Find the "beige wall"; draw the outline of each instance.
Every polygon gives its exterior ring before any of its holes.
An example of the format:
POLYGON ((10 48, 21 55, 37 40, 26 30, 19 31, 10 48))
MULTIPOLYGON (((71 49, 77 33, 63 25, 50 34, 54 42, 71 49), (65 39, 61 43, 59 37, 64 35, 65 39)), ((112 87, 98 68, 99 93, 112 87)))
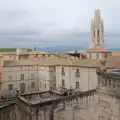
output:
POLYGON ((50 74, 49 70, 49 66, 40 66, 38 67, 38 71, 39 85, 39 91, 46 91, 50 89, 50 76, 49 72, 50 74))
POLYGON ((3 79, 2 86, 2 90, 9 91, 9 85, 12 84, 13 86, 13 90, 20 90, 20 84, 23 83, 25 84, 25 92, 37 91, 38 90, 37 81, 37 67, 35 66, 18 66, 14 67, 4 67, 3 79), (21 78, 21 74, 24 74, 24 78, 22 81, 21 78), (34 88, 31 87, 32 81, 34 84, 34 88))
POLYGON ((15 60, 16 59, 16 55, 11 55, 13 54, 9 55, 5 55, 4 53, 3 58, 5 60, 15 60))
POLYGON ((98 52, 99 53, 92 52, 94 53, 90 52, 92 53, 88 53, 88 58, 91 59, 103 59, 101 58, 105 57, 107 58, 109 55, 110 57, 110 55, 109 51, 108 53, 102 53, 98 52), (107 56, 105 55, 107 54, 107 56))
POLYGON ((64 78, 65 84, 64 88, 70 89, 70 88, 84 91, 87 90, 91 89, 95 89, 97 86, 97 79, 96 68, 81 67, 69 66, 59 66, 39 65, 31 65, 29 66, 17 66, 7 67, 3 67, 3 77, 2 86, 2 90, 8 90, 10 84, 13 84, 13 89, 17 89, 20 90, 20 85, 21 83, 25 83, 26 88, 25 92, 40 91, 45 91, 50 90, 51 87, 58 90, 62 87, 62 81, 64 78), (30 87, 33 81, 35 85, 34 89, 30 87), (63 75, 61 74, 62 70, 63 67, 66 75, 63 75), (76 70, 79 69, 79 73, 80 73, 78 77, 76 75, 76 70), (24 80, 21 80, 21 74, 24 74, 24 80), (76 83, 79 87, 80 88, 76 88, 76 83), (8 77, 11 76, 12 76, 12 78, 8 77), (32 75, 34 76, 32 79, 32 75))
POLYGON ((76 89, 76 82, 79 82, 79 87, 80 85, 79 89, 84 91, 86 90, 93 89, 97 87, 97 79, 96 68, 78 67, 71 67, 59 66, 57 67, 56 76, 56 85, 57 89, 61 89, 60 88, 62 85, 62 79, 66 80, 65 81, 65 88, 71 89, 70 88, 76 89), (80 73, 80 77, 76 77, 75 73, 77 68, 78 70, 79 68, 80 73), (64 77, 61 73, 63 67, 64 67, 65 73, 64 77))

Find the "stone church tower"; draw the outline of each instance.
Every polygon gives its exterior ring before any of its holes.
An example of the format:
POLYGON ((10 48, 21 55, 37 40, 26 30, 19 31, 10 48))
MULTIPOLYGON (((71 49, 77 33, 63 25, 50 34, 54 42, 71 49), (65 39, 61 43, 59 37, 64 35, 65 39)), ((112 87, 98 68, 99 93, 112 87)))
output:
POLYGON ((102 19, 101 21, 100 11, 98 8, 96 11, 95 9, 94 16, 94 17, 91 23, 91 34, 90 47, 87 52, 88 54, 88 58, 91 59, 99 59, 106 58, 110 56, 110 52, 105 48, 104 47, 104 27, 102 19))
POLYGON ((102 19, 101 21, 100 11, 98 8, 96 11, 95 9, 94 16, 94 17, 92 21, 91 22, 91 37, 90 48, 92 48, 96 46, 97 45, 102 45, 104 48, 104 27, 102 19))

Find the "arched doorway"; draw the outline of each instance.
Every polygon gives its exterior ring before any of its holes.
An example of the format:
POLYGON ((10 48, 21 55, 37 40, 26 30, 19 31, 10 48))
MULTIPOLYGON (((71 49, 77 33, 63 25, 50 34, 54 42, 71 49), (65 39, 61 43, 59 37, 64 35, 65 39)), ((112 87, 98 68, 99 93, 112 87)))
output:
POLYGON ((21 83, 20 86, 20 92, 23 93, 25 92, 25 83, 21 83))

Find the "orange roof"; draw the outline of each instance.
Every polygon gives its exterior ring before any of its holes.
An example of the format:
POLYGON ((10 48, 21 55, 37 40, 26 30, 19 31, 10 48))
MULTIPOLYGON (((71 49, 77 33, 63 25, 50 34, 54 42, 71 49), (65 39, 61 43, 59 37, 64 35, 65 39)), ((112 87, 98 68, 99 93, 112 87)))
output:
POLYGON ((108 52, 106 48, 103 47, 105 46, 100 45, 96 45, 95 47, 88 49, 88 52, 108 52))

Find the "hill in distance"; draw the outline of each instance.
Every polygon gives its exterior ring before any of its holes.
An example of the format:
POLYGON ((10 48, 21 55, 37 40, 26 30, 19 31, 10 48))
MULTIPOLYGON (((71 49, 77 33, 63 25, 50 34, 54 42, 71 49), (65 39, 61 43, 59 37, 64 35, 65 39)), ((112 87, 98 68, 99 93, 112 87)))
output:
MULTIPOLYGON (((79 46, 81 47, 77 46, 54 46, 52 47, 48 47, 40 48, 41 51, 54 52, 66 52, 75 50, 79 50, 83 51, 88 49, 88 47, 83 47, 79 46)), ((120 51, 120 48, 108 48, 109 51, 120 51)))

